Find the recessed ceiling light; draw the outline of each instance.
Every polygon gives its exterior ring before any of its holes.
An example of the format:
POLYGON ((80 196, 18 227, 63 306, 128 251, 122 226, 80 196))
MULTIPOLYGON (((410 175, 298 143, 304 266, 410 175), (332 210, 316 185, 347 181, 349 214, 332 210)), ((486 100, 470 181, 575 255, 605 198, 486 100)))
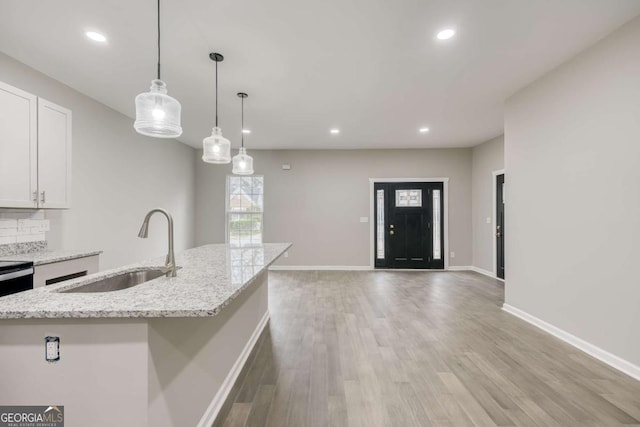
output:
POLYGON ((251 130, 247 129, 242 129, 242 133, 246 134, 250 134, 251 132, 251 130))
POLYGON ((441 31, 437 33, 437 38, 440 40, 447 40, 453 37, 456 33, 454 29, 449 28, 447 29, 441 30, 441 31))
POLYGON ((84 33, 88 38, 94 41, 98 42, 103 43, 107 41, 107 38, 102 34, 92 31, 88 31, 84 33))
POLYGON ((331 129, 330 132, 332 134, 339 134, 340 132, 340 130, 338 129, 331 129))
POLYGON ((425 133, 429 132, 430 129, 427 127, 422 127, 424 128, 420 128, 419 131, 421 133, 425 133))

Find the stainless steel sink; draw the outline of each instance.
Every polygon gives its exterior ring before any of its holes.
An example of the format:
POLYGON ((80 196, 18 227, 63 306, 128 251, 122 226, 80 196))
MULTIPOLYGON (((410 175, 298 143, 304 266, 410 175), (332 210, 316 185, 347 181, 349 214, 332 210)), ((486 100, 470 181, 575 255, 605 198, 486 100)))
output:
POLYGON ((147 268, 128 271, 123 272, 117 275, 95 281, 74 288, 58 291, 61 293, 91 293, 116 291, 130 288, 168 274, 169 270, 165 268, 147 268))

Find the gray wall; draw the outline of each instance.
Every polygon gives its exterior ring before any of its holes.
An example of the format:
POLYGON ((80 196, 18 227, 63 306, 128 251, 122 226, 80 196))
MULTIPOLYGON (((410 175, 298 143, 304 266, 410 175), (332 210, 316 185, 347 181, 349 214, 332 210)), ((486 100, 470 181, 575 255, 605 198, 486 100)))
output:
MULTIPOLYGON (((161 218, 153 218, 149 239, 143 240, 136 237, 144 215, 149 209, 159 206, 167 208, 174 216, 176 224, 176 250, 193 247, 194 237, 193 217, 195 180, 194 150, 176 141, 155 139, 138 135, 133 128, 133 120, 5 55, 0 53, 0 80, 73 110, 73 146, 72 209, 64 211, 47 211, 45 216, 51 220, 51 231, 46 235, 50 247, 69 249, 102 249, 101 268, 108 268, 160 255, 166 252, 166 225, 161 218)), ((137 94, 131 93, 131 103, 137 94)))
POLYGON ((472 241, 472 256, 473 266, 477 267, 495 274, 494 255, 495 226, 493 216, 494 179, 493 172, 504 168, 504 137, 501 136, 472 148, 472 228, 473 232, 472 241), (491 223, 487 223, 487 218, 491 218, 491 223))
POLYGON ((636 18, 616 32, 515 95, 507 102, 505 120, 506 209, 507 221, 506 302, 636 365, 640 365, 640 341, 637 334, 640 321, 640 290, 637 267, 640 256, 640 58, 640 18, 636 18))
MULTIPOLYGON (((409 178, 449 177, 449 250, 456 252, 456 258, 450 260, 450 265, 471 265, 471 149, 425 149, 421 150, 281 150, 249 151, 254 158, 256 174, 265 175, 265 242, 293 242, 294 246, 289 251, 289 258, 282 258, 278 264, 301 266, 368 266, 370 262, 370 224, 358 222, 360 217, 369 217, 369 178, 390 177, 409 178), (291 164, 292 169, 286 172, 280 168, 283 163, 291 164)), ((197 158, 196 222, 197 226, 196 244, 225 241, 225 189, 226 177, 232 167, 203 164, 198 153, 197 158)))

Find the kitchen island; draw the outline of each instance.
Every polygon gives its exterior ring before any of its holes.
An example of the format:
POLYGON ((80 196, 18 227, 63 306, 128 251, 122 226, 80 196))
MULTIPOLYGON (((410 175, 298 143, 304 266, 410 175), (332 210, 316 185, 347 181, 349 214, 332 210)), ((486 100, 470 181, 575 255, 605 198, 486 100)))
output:
POLYGON ((0 376, 0 405, 64 405, 67 426, 137 426, 208 425, 214 420, 243 365, 268 321, 268 268, 291 244, 282 243, 249 248, 233 248, 226 245, 209 245, 187 250, 177 255, 178 275, 174 278, 162 277, 119 291, 92 293, 76 293, 67 291, 123 272, 162 266, 165 259, 151 260, 54 285, 0 298, 0 376), (54 362, 45 361, 45 337, 60 337, 60 359, 54 362))

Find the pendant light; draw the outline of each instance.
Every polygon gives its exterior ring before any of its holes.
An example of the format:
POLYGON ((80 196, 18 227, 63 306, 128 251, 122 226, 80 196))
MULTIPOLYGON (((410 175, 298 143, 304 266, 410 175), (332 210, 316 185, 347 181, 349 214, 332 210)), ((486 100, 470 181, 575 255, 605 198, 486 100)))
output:
POLYGON ((157 0, 157 40, 158 48, 157 79, 152 80, 149 92, 138 94, 135 99, 136 113, 136 119, 134 123, 134 127, 137 132, 147 136, 159 138, 177 138, 182 134, 181 119, 181 104, 175 99, 167 95, 167 90, 165 82, 161 80, 160 55, 160 0, 157 0))
POLYGON ((216 112, 215 117, 215 126, 212 130, 212 134, 203 140, 203 154, 202 159, 204 162, 216 164, 227 164, 231 162, 230 145, 230 141, 222 136, 222 130, 218 126, 218 63, 223 61, 224 57, 218 53, 210 53, 209 58, 215 62, 215 87, 216 95, 215 108, 216 112))
POLYGON ((237 155, 233 157, 233 166, 232 173, 238 175, 251 175, 254 173, 253 166, 253 158, 247 154, 244 145, 244 99, 249 96, 245 93, 241 92, 236 95, 241 98, 241 146, 237 155))

